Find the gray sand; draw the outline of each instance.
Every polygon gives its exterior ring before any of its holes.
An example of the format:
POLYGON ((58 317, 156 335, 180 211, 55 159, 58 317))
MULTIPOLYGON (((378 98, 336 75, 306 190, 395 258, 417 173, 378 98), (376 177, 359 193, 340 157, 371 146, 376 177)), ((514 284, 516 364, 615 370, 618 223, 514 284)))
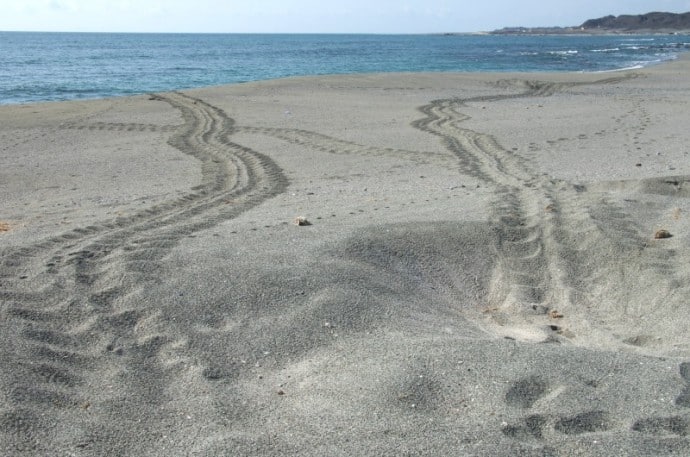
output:
POLYGON ((111 100, 0 107, 0 364, 0 454, 8 456, 473 455, 649 455, 690 455, 690 277, 689 59, 643 70, 594 74, 403 74, 299 78, 111 100), (655 239, 662 228, 672 237, 655 239))

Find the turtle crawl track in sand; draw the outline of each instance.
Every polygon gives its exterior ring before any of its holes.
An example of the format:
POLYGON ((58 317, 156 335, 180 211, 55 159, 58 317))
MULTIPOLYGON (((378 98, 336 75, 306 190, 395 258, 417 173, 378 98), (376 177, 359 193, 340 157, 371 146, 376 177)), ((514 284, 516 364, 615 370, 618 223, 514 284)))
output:
MULTIPOLYGON (((111 426, 107 424, 90 423, 79 411, 89 407, 89 402, 79 394, 81 384, 87 382, 105 386, 126 381, 127 402, 136 402, 138 389, 150 390, 145 384, 165 375, 151 365, 149 379, 118 379, 118 371, 109 372, 99 361, 103 351, 110 352, 123 373, 129 364, 146 364, 154 353, 175 342, 145 309, 120 309, 118 301, 157 280, 157 264, 181 239, 234 217, 283 191, 287 183, 281 171, 268 157, 229 141, 233 123, 222 110, 179 93, 154 96, 179 110, 185 120, 168 142, 177 149, 198 159, 201 169, 202 182, 182 198, 148 208, 133 215, 68 232, 34 245, 3 252, 0 273, 2 309, 2 352, 12 352, 16 363, 3 369, 2 388, 11 408, 1 411, 0 424, 4 449, 14 449, 30 455, 48 452, 54 445, 49 437, 62 435, 56 428, 78 426, 87 432, 81 446, 88 449, 89 433, 96 437, 111 426), (46 417, 37 417, 33 412, 38 406, 46 417), (138 336, 137 326, 152 329, 138 336), (33 277, 24 273, 30 270, 40 272, 33 277)), ((112 402, 124 401, 113 397, 112 402)))
MULTIPOLYGON (((635 334, 635 320, 651 313, 672 312, 679 297, 638 297, 620 300, 629 304, 610 315, 598 315, 599 301, 611 299, 597 296, 593 292, 606 275, 610 274, 612 263, 621 262, 631 268, 629 274, 638 274, 652 285, 677 281, 670 272, 668 264, 675 256, 675 252, 641 235, 639 229, 602 194, 588 193, 585 186, 549 178, 523 157, 503 147, 490 135, 463 128, 462 124, 470 118, 461 112, 470 103, 498 101, 506 99, 548 97, 559 91, 585 84, 615 84, 635 75, 608 78, 590 83, 561 83, 509 80, 499 82, 500 87, 521 91, 500 95, 435 101, 419 109, 426 115, 412 126, 439 137, 450 152, 457 157, 462 173, 475 177, 493 188, 492 222, 496 232, 495 252, 498 260, 491 283, 486 309, 488 329, 503 336, 527 341, 568 340, 576 336, 578 326, 592 332, 592 322, 625 320, 625 331, 635 334), (566 246, 581 246, 576 253, 568 252, 566 246), (604 218, 608 224, 599 223, 604 218)), ((678 323, 676 328, 663 330, 674 334, 682 334, 683 323, 678 323)), ((601 329, 602 337, 608 339, 609 330, 601 329)), ((581 340, 573 339, 576 344, 589 344, 581 340)))

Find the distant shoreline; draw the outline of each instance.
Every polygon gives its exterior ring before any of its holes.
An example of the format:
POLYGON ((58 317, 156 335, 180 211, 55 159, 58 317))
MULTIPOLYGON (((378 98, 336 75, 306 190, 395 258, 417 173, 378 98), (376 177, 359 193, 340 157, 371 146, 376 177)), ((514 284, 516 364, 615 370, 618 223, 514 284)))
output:
POLYGON ((407 33, 377 33, 373 32, 365 33, 264 33, 260 32, 252 33, 220 32, 127 32, 61 31, 19 30, 0 30, 0 34, 44 34, 67 35, 168 35, 174 36, 195 35, 221 36, 226 35, 249 36, 475 36, 510 35, 537 36, 633 36, 637 35, 662 36, 690 36, 690 29, 679 30, 669 29, 630 30, 606 29, 581 29, 577 27, 508 27, 490 31, 445 32, 407 33))
POLYGON ((690 35, 690 30, 654 29, 656 30, 630 30, 632 31, 613 29, 592 29, 570 28, 560 28, 556 27, 550 28, 543 28, 516 27, 501 29, 488 32, 480 32, 477 34, 496 35, 515 35, 536 36, 547 35, 552 36, 556 35, 579 36, 629 36, 641 35, 658 36, 669 36, 667 35, 679 36, 690 35))
POLYGON ((645 14, 633 15, 622 15, 616 16, 610 15, 594 19, 590 19, 577 26, 555 27, 524 27, 520 26, 506 27, 488 33, 495 35, 590 35, 683 35, 690 34, 690 12, 681 14, 664 12, 650 12, 645 14))

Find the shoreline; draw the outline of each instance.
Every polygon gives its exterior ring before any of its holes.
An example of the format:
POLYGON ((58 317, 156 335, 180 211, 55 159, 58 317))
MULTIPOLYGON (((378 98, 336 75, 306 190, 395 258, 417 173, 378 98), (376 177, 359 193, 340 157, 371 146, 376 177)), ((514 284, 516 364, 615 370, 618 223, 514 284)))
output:
MULTIPOLYGON (((203 77, 193 72, 189 73, 184 71, 178 74, 172 79, 163 81, 157 73, 150 74, 143 72, 141 67, 134 67, 123 70, 131 74, 147 74, 155 83, 150 84, 145 81, 137 81, 130 78, 126 81, 112 80, 105 78, 107 82, 102 86, 98 84, 82 84, 78 79, 63 87, 49 79, 44 81, 28 78, 18 66, 16 69, 19 79, 27 78, 26 89, 22 89, 18 86, 9 86, 6 90, 5 98, 0 106, 36 103, 51 101, 90 100, 113 96, 126 96, 137 95, 129 93, 122 94, 118 87, 132 87, 149 88, 153 90, 142 90, 141 95, 163 90, 184 90, 202 87, 212 87, 221 83, 221 79, 217 77, 215 72, 207 77, 203 77), (180 88, 190 81, 195 81, 195 87, 180 88), (38 94, 43 94, 43 100, 30 100, 38 94), (61 100, 49 100, 56 96, 61 97, 61 100)), ((575 51, 563 49, 563 53, 557 50, 546 52, 549 50, 544 51, 544 57, 555 67, 551 68, 545 68, 538 73, 549 73, 555 69, 562 70, 561 65, 577 65, 567 71, 581 72, 590 67, 607 67, 600 65, 606 59, 611 60, 621 68, 613 68, 609 70, 590 70, 594 71, 613 71, 639 65, 639 59, 652 58, 647 55, 637 57, 632 54, 645 51, 636 51, 624 58, 608 56, 608 53, 589 53, 585 56, 586 47, 575 46, 571 49, 579 49, 579 54, 583 57, 577 57, 575 51), (565 54, 573 54, 566 59, 558 54, 565 54)), ((340 73, 344 74, 368 74, 375 73, 379 70, 404 70, 413 73, 418 69, 428 68, 429 64, 420 66, 418 62, 411 66, 402 67, 389 62, 385 65, 371 66, 371 62, 363 61, 349 68, 360 73, 340 73)), ((255 77, 259 80, 270 80, 281 75, 275 72, 270 72, 250 74, 241 72, 236 75, 223 78, 222 84, 246 84, 251 77, 255 77)), ((463 69, 452 64, 454 71, 442 70, 450 65, 446 60, 441 59, 438 63, 440 73, 477 73, 476 68, 471 69, 467 68, 463 69)), ((682 54, 683 49, 669 49, 667 40, 659 42, 663 49, 668 52, 676 56, 682 54)), ((298 72, 307 73, 310 69, 312 73, 322 71, 318 68, 306 68, 296 71, 285 69, 281 74, 293 73, 298 72)), ((430 46, 440 46, 440 50, 449 45, 442 45, 448 40, 438 39, 431 39, 430 46)), ((655 56, 654 60, 640 65, 648 66, 657 64, 660 59, 665 59, 665 56, 655 56)), ((495 69, 497 73, 509 73, 514 71, 500 69, 503 65, 496 63, 495 69)), ((90 44, 86 49, 91 49, 99 40, 84 40, 90 44)), ((528 39, 526 45, 528 50, 534 44, 528 39)), ((335 71, 342 68, 336 66, 329 69, 335 71)), ((78 68, 70 64, 74 72, 78 68)), ((334 46, 339 40, 332 40, 334 46)), ((514 56, 522 62, 522 57, 514 56)), ((150 40, 157 43, 161 40, 150 40)), ((389 71, 385 73, 395 73, 395 71, 389 71)), ((392 39, 391 46, 396 42, 392 39)), ((621 55, 628 55, 627 51, 621 55)), ((312 75, 316 76, 329 76, 327 75, 312 75)), ((186 40, 180 40, 182 44, 186 40)), ((368 40, 360 40, 364 43, 368 40)), ((626 48, 622 44, 620 48, 626 48)), ((89 71, 88 67, 83 71, 89 71)), ((96 79, 101 78, 97 74, 96 79)), ((21 39, 16 42, 21 43, 21 39)), ((302 66, 306 62, 301 62, 302 66)))
POLYGON ((121 95, 106 97, 57 100, 46 100, 21 103, 0 103, 0 107, 29 106, 50 103, 61 103, 78 102, 101 101, 134 97, 152 96, 159 93, 182 92, 229 87, 258 83, 266 83, 305 78, 331 78, 354 76, 380 76, 389 75, 393 77, 404 75, 425 75, 429 74, 448 75, 474 75, 479 77, 493 75, 519 75, 523 76, 532 75, 538 76, 580 74, 596 74, 622 72, 640 70, 669 64, 690 55, 690 50, 679 54, 674 58, 660 61, 650 62, 644 65, 606 70, 588 71, 569 71, 557 72, 553 71, 533 72, 498 71, 493 72, 479 71, 436 71, 420 72, 416 71, 404 72, 344 73, 288 76, 279 78, 247 81, 206 86, 173 89, 168 91, 152 92, 144 92, 135 94, 121 95))
POLYGON ((690 56, 639 70, 602 73, 390 73, 297 77, 109 99, 0 106, 0 186, 5 202, 0 214, 0 359, 0 453, 21 456, 50 454, 97 455, 398 455, 403 452, 431 455, 687 455, 690 450, 690 341, 682 316, 687 314, 690 291, 690 174, 688 120, 690 56))
POLYGON ((550 31, 546 29, 537 27, 535 28, 526 28, 518 27, 513 30, 505 31, 498 30, 487 32, 480 32, 484 34, 500 36, 595 36, 686 36, 690 35, 690 30, 676 30, 672 29, 660 30, 648 30, 630 31, 610 29, 604 29, 598 30, 596 29, 582 30, 571 28, 565 28, 561 30, 550 31))

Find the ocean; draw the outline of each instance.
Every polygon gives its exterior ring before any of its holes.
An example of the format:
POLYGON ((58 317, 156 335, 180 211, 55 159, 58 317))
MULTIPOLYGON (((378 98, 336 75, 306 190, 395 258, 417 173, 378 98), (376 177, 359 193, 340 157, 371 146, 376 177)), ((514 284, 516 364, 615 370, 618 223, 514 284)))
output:
POLYGON ((690 36, 667 35, 649 36, 509 36, 487 35, 396 35, 154 34, 0 32, 0 104, 16 104, 47 101, 111 97, 305 75, 383 72, 494 72, 522 71, 537 72, 565 71, 594 72, 646 66, 673 59, 681 52, 690 50, 690 36))

